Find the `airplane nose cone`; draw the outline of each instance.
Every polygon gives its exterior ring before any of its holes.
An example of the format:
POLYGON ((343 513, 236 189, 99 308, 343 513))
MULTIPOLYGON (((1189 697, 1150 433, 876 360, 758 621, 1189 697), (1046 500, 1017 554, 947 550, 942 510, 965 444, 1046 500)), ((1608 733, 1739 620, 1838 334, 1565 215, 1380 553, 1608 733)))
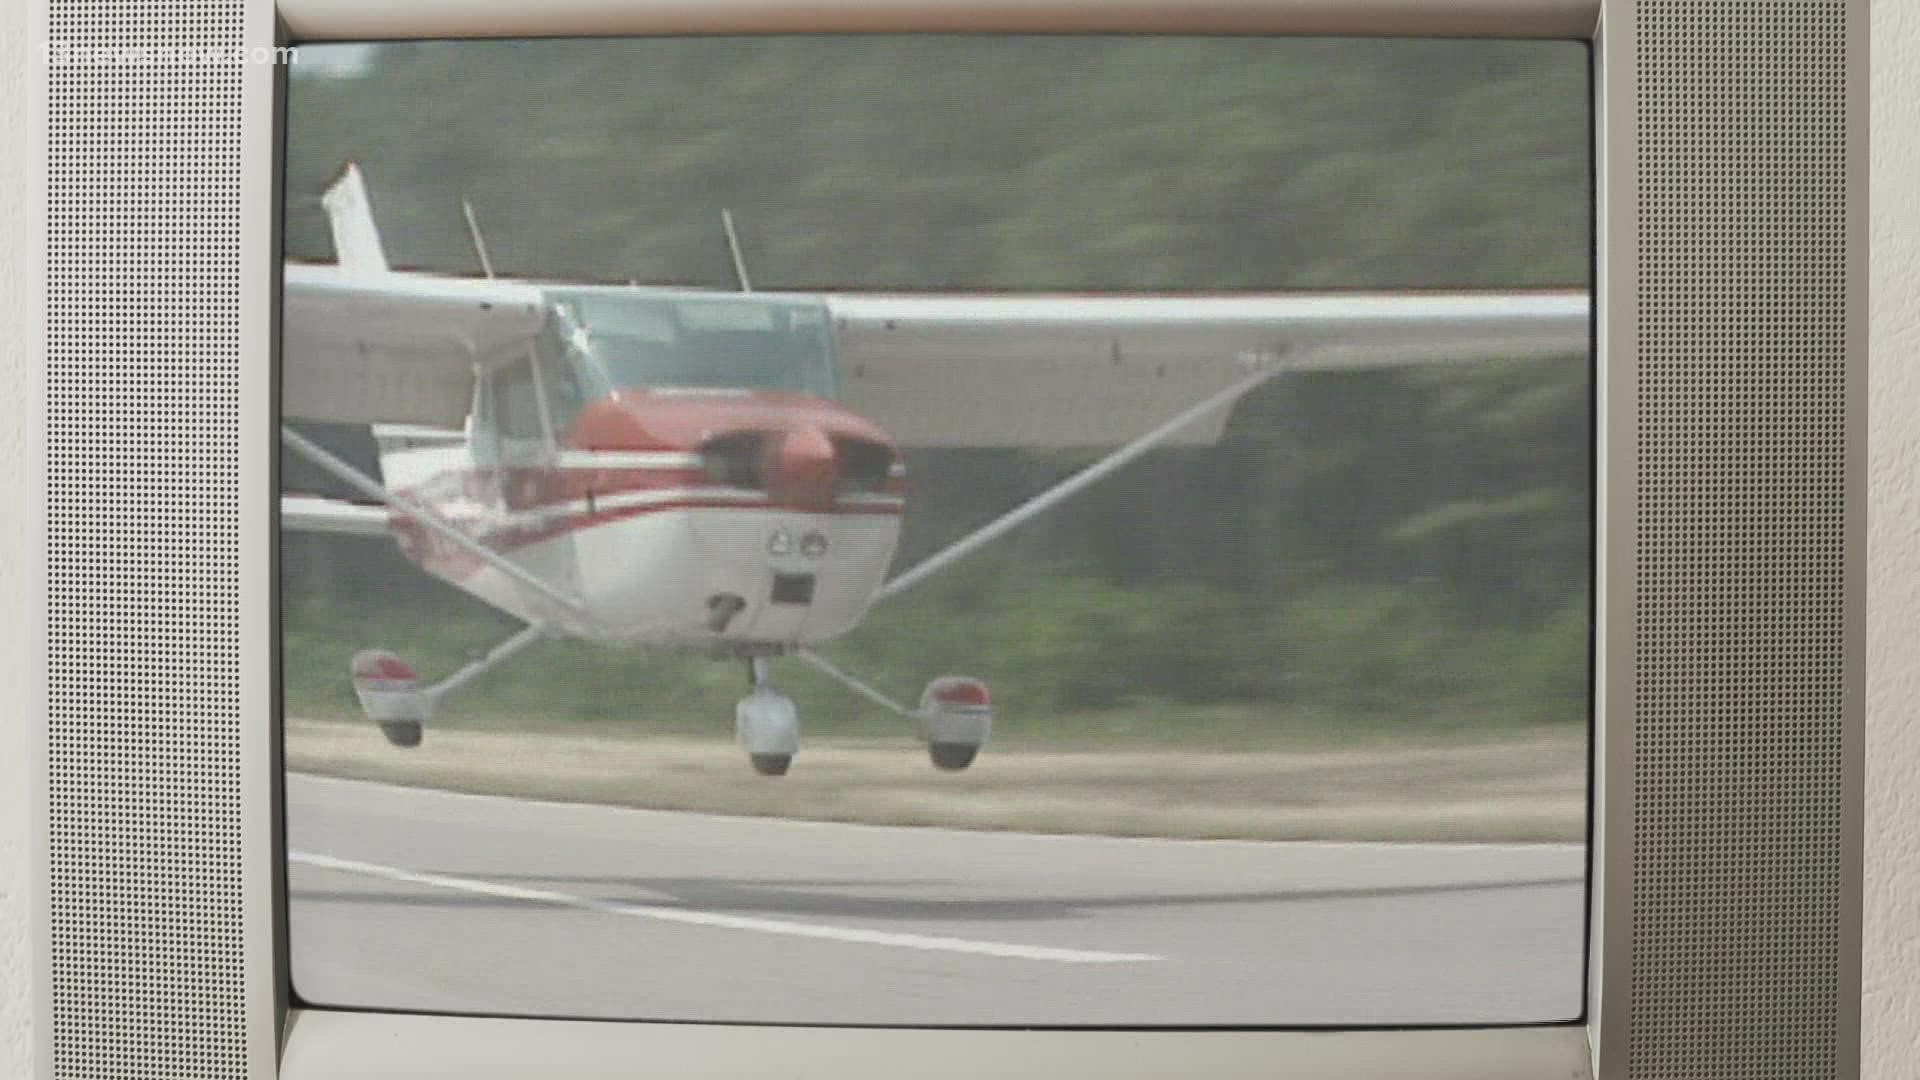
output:
POLYGON ((835 447, 830 438, 817 427, 805 426, 789 430, 782 438, 768 477, 768 493, 777 504, 811 512, 825 512, 833 507, 838 479, 835 447))

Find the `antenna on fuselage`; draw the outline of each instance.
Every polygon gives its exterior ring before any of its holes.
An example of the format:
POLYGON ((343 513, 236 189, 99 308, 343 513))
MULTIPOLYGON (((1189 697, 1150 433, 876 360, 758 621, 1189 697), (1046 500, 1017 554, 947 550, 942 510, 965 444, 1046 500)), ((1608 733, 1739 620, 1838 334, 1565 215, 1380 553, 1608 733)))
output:
POLYGON ((472 241, 486 278, 491 280, 495 277, 487 249, 472 206, 469 200, 462 197, 462 208, 472 241))
POLYGON ((749 292, 753 291, 730 210, 723 208, 721 212, 722 220, 735 273, 742 292, 749 292))

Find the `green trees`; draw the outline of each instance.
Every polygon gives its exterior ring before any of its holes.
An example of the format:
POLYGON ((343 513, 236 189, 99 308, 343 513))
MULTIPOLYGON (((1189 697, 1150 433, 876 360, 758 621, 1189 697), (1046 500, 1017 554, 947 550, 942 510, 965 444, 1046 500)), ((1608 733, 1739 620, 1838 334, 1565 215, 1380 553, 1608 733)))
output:
POLYGON ((492 42, 382 45, 362 78, 294 74, 288 97, 288 252, 299 257, 329 257, 324 218, 315 197, 346 159, 361 161, 395 262, 444 270, 477 270, 458 201, 472 199, 502 272, 600 280, 733 285, 718 222, 722 206, 739 217, 760 288, 1130 288, 1499 287, 1585 283, 1588 267, 1586 51, 1579 43, 1197 38, 827 38, 492 42))

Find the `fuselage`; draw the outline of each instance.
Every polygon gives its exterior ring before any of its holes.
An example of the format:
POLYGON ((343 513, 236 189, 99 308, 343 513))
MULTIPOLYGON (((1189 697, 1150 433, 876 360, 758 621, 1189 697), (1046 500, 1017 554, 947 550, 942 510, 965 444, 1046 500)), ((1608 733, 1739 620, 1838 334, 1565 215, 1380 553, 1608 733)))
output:
POLYGON ((647 291, 578 290, 557 299, 553 330, 527 358, 501 360, 480 374, 466 433, 377 428, 384 483, 521 569, 579 601, 578 610, 564 609, 419 521, 399 514, 392 527, 403 551, 422 568, 497 607, 566 634, 599 640, 747 655, 774 653, 831 639, 856 627, 884 583, 899 535, 906 483, 897 448, 885 431, 834 401, 831 344, 813 312, 738 296, 659 294, 647 291), (778 321, 779 332, 733 329, 756 318, 754 304, 778 321), (595 332, 595 318, 645 335, 595 332), (694 385, 649 385, 651 375, 694 385), (716 333, 688 329, 697 325, 728 327, 716 333))

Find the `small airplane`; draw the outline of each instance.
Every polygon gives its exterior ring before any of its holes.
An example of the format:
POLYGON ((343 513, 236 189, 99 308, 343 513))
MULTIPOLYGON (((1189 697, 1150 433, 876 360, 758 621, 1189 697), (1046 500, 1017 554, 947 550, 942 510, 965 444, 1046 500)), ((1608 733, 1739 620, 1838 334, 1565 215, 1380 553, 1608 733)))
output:
POLYGON ((323 195, 338 258, 334 264, 288 263, 284 270, 282 408, 285 419, 370 424, 380 452, 376 480, 283 425, 282 443, 347 484, 367 502, 282 494, 283 528, 392 537, 419 568, 524 621, 524 629, 431 687, 391 651, 363 650, 350 665, 358 702, 394 746, 415 747, 442 700, 542 638, 566 636, 636 647, 683 649, 746 664, 750 690, 735 708, 736 735, 760 775, 785 775, 799 746, 799 712, 768 680, 769 659, 794 656, 913 724, 938 769, 966 769, 992 733, 993 699, 979 678, 941 675, 909 707, 825 660, 814 649, 853 630, 873 605, 900 594, 1160 445, 1216 443, 1235 401, 1283 373, 1587 353, 1591 304, 1585 291, 1181 295, 789 293, 753 291, 730 216, 723 218, 740 292, 496 279, 469 206, 468 221, 485 278, 390 270, 360 170, 350 163, 323 195), (1105 456, 903 573, 888 578, 908 497, 902 447, 1106 448, 1105 456))

